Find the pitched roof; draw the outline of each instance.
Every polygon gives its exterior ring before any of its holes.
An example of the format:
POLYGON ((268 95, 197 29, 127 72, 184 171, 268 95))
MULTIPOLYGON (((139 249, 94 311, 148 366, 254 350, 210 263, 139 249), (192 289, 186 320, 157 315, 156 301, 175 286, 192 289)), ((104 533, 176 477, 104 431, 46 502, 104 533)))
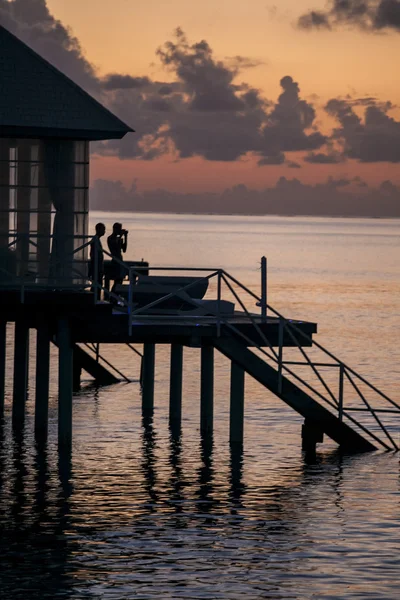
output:
POLYGON ((71 80, 26 45, 6 29, 0 25, 0 137, 58 137, 91 140, 120 139, 127 133, 134 131, 71 80))

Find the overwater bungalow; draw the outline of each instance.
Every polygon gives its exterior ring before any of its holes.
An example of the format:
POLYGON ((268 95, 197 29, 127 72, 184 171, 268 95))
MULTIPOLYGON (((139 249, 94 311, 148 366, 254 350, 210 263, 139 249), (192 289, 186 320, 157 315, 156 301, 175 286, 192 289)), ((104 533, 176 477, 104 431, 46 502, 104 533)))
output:
POLYGON ((171 344, 170 425, 178 429, 181 425, 183 347, 187 346, 199 348, 201 359, 200 427, 205 436, 213 429, 213 385, 214 351, 219 351, 231 361, 230 442, 243 443, 244 395, 244 375, 248 373, 304 417, 302 436, 304 449, 313 450, 326 434, 346 450, 357 451, 373 450, 377 445, 397 449, 396 442, 381 421, 381 412, 398 412, 399 406, 371 386, 389 406, 372 409, 361 392, 357 395, 361 405, 378 424, 379 433, 359 423, 344 403, 344 379, 349 378, 357 390, 357 374, 328 352, 328 356, 339 376, 339 393, 334 395, 305 352, 305 348, 313 346, 316 324, 287 319, 269 307, 267 301, 266 260, 262 261, 263 268, 259 295, 248 289, 221 268, 190 270, 172 266, 167 275, 143 262, 121 262, 123 284, 111 294, 108 286, 91 281, 88 268, 90 237, 88 233, 89 145, 91 141, 120 139, 133 130, 53 66, 4 28, 0 28, 0 419, 4 415, 6 336, 6 325, 14 322, 15 334, 12 416, 15 427, 24 422, 28 377, 28 348, 30 332, 36 332, 36 378, 35 431, 38 438, 47 436, 49 384, 49 348, 52 343, 59 348, 59 447, 71 447, 73 390, 79 387, 81 370, 85 368, 101 385, 118 381, 119 370, 91 355, 83 345, 112 343, 140 345, 142 358, 142 400, 144 413, 153 413, 155 344, 171 344), (283 351, 285 347, 298 348, 304 364, 317 374, 318 390, 293 372, 295 363, 284 361, 283 351), (217 283, 215 297, 206 297, 211 279, 217 283), (229 300, 223 298, 222 287, 229 291, 229 300), (242 299, 246 294, 251 307, 242 299))

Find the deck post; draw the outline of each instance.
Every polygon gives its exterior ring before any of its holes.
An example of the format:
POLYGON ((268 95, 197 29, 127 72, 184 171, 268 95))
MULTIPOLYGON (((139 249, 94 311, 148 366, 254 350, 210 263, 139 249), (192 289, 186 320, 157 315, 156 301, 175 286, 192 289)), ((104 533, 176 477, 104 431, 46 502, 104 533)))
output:
POLYGON ((182 385, 183 363, 183 346, 180 344, 171 344, 170 380, 170 394, 169 421, 170 427, 179 430, 181 427, 182 405, 182 385))
POLYGON ((58 411, 58 442, 59 448, 69 448, 72 444, 72 407, 73 385, 73 346, 71 340, 71 336, 70 325, 67 317, 60 317, 58 324, 59 369, 59 388, 58 411))
POLYGON ((82 367, 77 355, 76 346, 74 346, 73 353, 73 390, 74 392, 78 392, 80 390, 81 386, 82 367))
POLYGON ((302 427, 302 433, 301 431, 302 439, 302 450, 308 452, 315 452, 317 443, 323 443, 323 433, 317 425, 313 422, 306 418, 302 427))
POLYGON ((36 382, 35 405, 35 435, 36 439, 47 439, 48 427, 48 414, 49 392, 50 360, 50 338, 49 327, 44 321, 38 324, 37 332, 36 355, 36 382))
POLYGON ((143 356, 142 389, 142 413, 147 416, 152 415, 154 408, 154 387, 155 365, 155 343, 145 343, 143 349, 143 356))
POLYGON ((267 315, 267 260, 264 255, 261 259, 261 312, 262 318, 266 323, 267 315))
POLYGON ((230 402, 230 442, 243 444, 244 418, 244 401, 245 379, 245 372, 242 368, 232 361, 231 366, 230 402))
POLYGON ((214 348, 211 346, 203 346, 201 349, 201 412, 200 427, 202 435, 211 435, 213 431, 213 418, 214 384, 214 348))
POLYGON ((4 417, 5 396, 5 385, 6 363, 6 328, 7 324, 5 321, 1 321, 0 324, 0 420, 4 417))
POLYGON ((13 394, 12 421, 14 426, 22 425, 25 418, 25 407, 27 395, 28 381, 29 351, 29 327, 26 321, 21 317, 16 320, 15 327, 14 365, 13 394))

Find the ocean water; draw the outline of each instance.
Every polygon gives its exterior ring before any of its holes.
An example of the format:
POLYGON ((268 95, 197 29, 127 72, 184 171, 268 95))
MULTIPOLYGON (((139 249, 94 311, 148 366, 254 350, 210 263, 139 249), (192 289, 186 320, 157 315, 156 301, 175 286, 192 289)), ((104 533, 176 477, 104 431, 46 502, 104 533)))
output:
MULTIPOLYGON (((5 422, 0 431, 0 599, 81 599, 222 598, 337 599, 398 599, 400 584, 400 487, 399 454, 381 451, 355 456, 342 456, 328 438, 318 448, 317 456, 310 460, 301 452, 301 418, 250 378, 246 378, 244 449, 229 447, 229 362, 221 356, 215 356, 215 426, 212 440, 202 440, 199 429, 199 349, 185 349, 182 436, 172 437, 168 427, 169 348, 156 347, 155 418, 142 420, 138 357, 126 347, 103 346, 100 351, 133 381, 97 390, 87 378, 74 400, 74 435, 72 456, 59 458, 56 449, 57 427, 57 380, 56 355, 52 355, 49 441, 46 448, 37 448, 33 442, 34 345, 32 340, 31 381, 25 429, 20 435, 11 431, 12 332, 9 328, 8 375, 5 422)), ((109 230, 116 219, 130 231, 127 259, 147 259, 152 266, 223 268, 259 294, 261 255, 268 259, 268 303, 286 316, 318 323, 317 340, 396 401, 400 402, 400 349, 398 344, 400 316, 400 221, 380 220, 93 213, 91 225, 103 220, 109 230)), ((399 444, 400 418, 389 417, 399 444)), ((215 284, 210 285, 210 298, 215 294, 215 284)))

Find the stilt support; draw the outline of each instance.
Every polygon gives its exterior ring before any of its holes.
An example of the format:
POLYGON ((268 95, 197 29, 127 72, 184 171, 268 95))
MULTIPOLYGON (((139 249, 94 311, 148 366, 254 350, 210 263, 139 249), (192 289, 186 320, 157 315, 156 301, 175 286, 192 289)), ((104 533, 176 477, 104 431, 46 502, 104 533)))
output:
POLYGON ((77 358, 75 351, 73 353, 73 391, 75 392, 79 392, 81 385, 82 367, 80 362, 77 358))
POLYGON ((181 427, 182 405, 182 384, 183 362, 183 347, 179 344, 171 344, 171 351, 170 376, 170 404, 169 419, 170 427, 179 430, 181 427))
POLYGON ((29 328, 27 323, 21 318, 16 320, 15 330, 14 365, 14 376, 12 420, 14 426, 22 425, 25 417, 25 407, 27 395, 28 381, 29 351, 29 328))
POLYGON ((142 409, 143 415, 149 416, 153 413, 154 405, 154 386, 155 364, 155 344, 145 342, 143 350, 143 356, 142 389, 142 409))
POLYGON ((317 443, 323 443, 323 433, 317 425, 308 419, 305 419, 304 423, 302 426, 302 450, 310 452, 315 452, 317 443))
POLYGON ((36 357, 36 384, 35 407, 35 436, 37 441, 47 439, 48 425, 49 382, 50 372, 50 335, 48 326, 45 322, 38 325, 37 334, 36 357))
POLYGON ((201 421, 200 426, 202 434, 211 435, 213 431, 213 415, 214 393, 214 348, 211 346, 205 346, 201 348, 201 421))
POLYGON ((5 393, 5 384, 6 362, 6 322, 2 321, 4 322, 0 322, 0 421, 4 415, 5 393))
POLYGON ((73 346, 71 342, 70 326, 67 318, 63 317, 59 319, 58 328, 57 344, 59 348, 59 400, 58 405, 59 409, 58 418, 58 439, 59 447, 69 448, 72 444, 72 407, 73 385, 73 346))
POLYGON ((230 442, 243 444, 244 418, 244 395, 245 373, 243 369, 235 363, 231 361, 231 375, 230 398, 230 442))

